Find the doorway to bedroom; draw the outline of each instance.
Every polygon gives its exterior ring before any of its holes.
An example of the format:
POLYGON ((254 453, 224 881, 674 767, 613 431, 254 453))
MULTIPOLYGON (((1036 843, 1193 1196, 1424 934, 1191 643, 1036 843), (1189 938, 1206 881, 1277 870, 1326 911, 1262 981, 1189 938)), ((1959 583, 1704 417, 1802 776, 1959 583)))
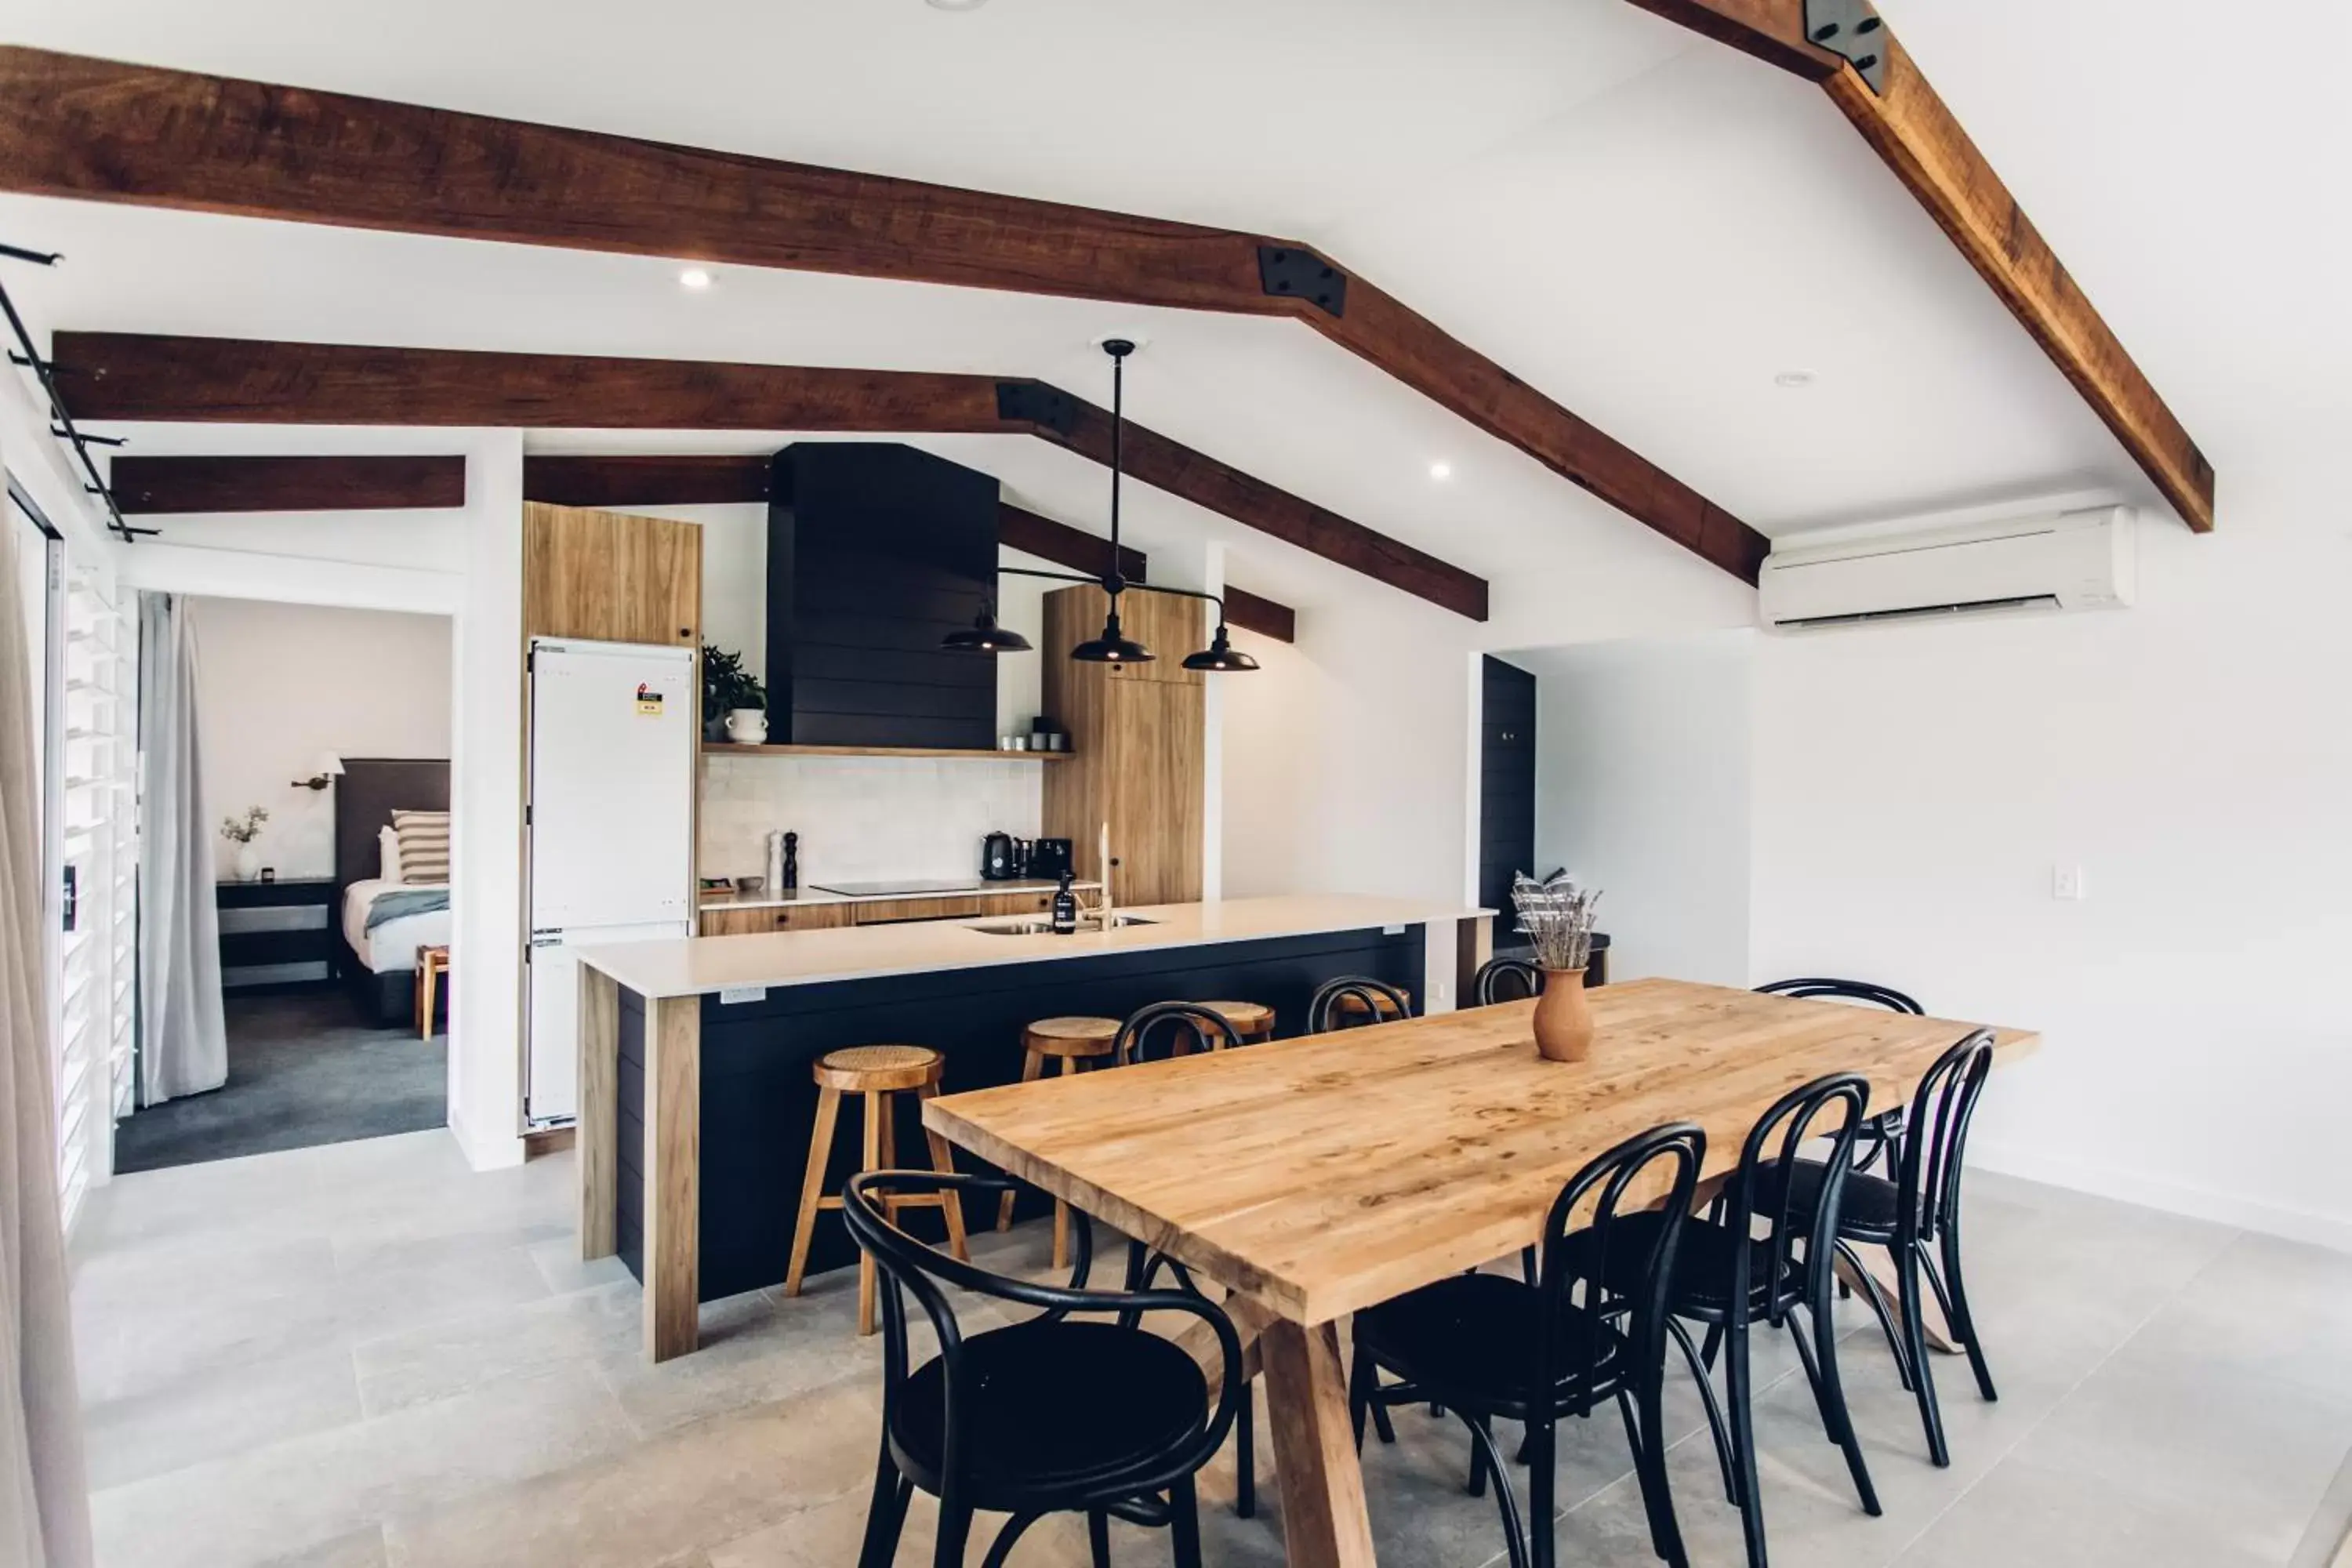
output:
POLYGON ((446 1125, 452 628, 449 616, 209 596, 142 595, 142 1006, 138 1109, 117 1128, 115 1170, 138 1172, 446 1125))

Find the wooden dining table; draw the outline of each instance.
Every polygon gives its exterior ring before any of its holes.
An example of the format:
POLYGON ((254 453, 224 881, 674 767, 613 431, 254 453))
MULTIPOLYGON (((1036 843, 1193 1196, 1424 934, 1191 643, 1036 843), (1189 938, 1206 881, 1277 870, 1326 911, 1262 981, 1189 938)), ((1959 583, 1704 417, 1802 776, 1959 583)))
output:
MULTIPOLYGON (((1577 1169, 1622 1140, 1665 1121, 1694 1121, 1707 1133, 1706 1178, 1731 1170, 1755 1118, 1790 1089, 1828 1073, 1853 1070, 1869 1079, 1873 1111, 1903 1105, 1937 1056, 1981 1026, 1663 979, 1597 988, 1590 998, 1598 1032, 1587 1062, 1543 1060, 1532 1044, 1532 1002, 1519 1002, 935 1099, 922 1108, 927 1128, 1223 1284, 1237 1323, 1258 1329, 1254 1358, 1265 1373, 1288 1563, 1296 1568, 1363 1568, 1376 1560, 1349 1410, 1338 1326, 1348 1314, 1514 1252, 1536 1240, 1550 1203, 1577 1169)), ((2035 1049, 2037 1034, 1996 1029, 1997 1065, 2035 1049)))

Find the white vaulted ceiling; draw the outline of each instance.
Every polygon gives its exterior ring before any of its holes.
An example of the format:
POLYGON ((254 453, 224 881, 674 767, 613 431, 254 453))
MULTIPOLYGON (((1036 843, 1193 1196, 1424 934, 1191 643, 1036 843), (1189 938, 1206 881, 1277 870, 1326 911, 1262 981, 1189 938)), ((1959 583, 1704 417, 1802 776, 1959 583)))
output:
MULTIPOLYGON (((388 8, 293 0, 122 0, 102 6, 4 0, 0 37, 18 42, 1286 234, 1311 241, 1768 533, 2062 489, 2151 494, 2118 446, 1817 90, 1613 0, 1289 0, 1146 5, 1135 0, 1000 0, 958 14, 910 0, 788 0, 690 6, 425 0, 388 8), (1808 389, 1777 387, 1781 371, 1811 372, 1808 389)), ((1722 575, 1297 324, 849 279, 722 268, 709 292, 688 295, 659 260, 0 197, 0 240, 67 251, 67 267, 7 275, 37 326, 950 370, 1042 377, 1103 402, 1108 380, 1090 339, 1118 330, 1150 340, 1130 377, 1129 412, 1155 429, 1496 581, 1565 573, 1707 583, 1722 575)), ((2002 141, 1986 143, 2084 283, 2130 346, 2159 340, 2146 365, 2227 477, 2229 450, 2202 427, 2194 343, 2168 348, 2163 331, 2199 301, 2167 298, 2158 260, 2035 205, 2036 146, 2002 141)), ((1164 497, 1138 497, 1141 539, 1231 538, 1240 581, 1297 602, 1384 589, 1164 497)), ((1018 500, 1098 530, 1102 472, 1033 440, 925 442, 1003 476, 1018 500)), ((752 447, 741 436, 546 433, 534 448, 752 447)), ((1933 38, 1969 27, 1944 0, 1886 5, 1934 77, 1933 38)), ((142 440, 142 450, 205 450, 206 431, 185 426, 142 440)), ((2159 219, 2102 203, 2096 224, 2159 219)), ((2090 198, 2079 180, 2053 178, 2053 201, 2090 198)))

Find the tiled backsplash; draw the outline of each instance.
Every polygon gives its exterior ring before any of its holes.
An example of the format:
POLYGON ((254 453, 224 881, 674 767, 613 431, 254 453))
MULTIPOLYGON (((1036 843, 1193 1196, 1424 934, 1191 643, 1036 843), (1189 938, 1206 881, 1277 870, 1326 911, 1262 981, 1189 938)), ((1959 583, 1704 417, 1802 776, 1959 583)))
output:
POLYGON ((1040 827, 1043 763, 994 760, 765 756, 734 758, 719 753, 706 757, 699 831, 701 875, 764 875, 767 832, 777 829, 798 832, 802 886, 829 881, 950 878, 977 872, 982 836, 994 829, 1034 838, 1040 827))

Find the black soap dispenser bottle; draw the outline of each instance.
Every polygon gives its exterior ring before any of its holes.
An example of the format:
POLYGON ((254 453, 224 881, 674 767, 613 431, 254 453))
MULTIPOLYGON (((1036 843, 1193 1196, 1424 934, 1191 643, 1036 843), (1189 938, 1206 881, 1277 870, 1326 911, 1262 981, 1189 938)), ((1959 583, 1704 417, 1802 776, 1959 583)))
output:
POLYGON ((1057 934, 1074 934, 1077 928, 1077 904, 1073 889, 1073 874, 1066 869, 1061 875, 1059 886, 1053 900, 1051 921, 1053 931, 1057 934))

